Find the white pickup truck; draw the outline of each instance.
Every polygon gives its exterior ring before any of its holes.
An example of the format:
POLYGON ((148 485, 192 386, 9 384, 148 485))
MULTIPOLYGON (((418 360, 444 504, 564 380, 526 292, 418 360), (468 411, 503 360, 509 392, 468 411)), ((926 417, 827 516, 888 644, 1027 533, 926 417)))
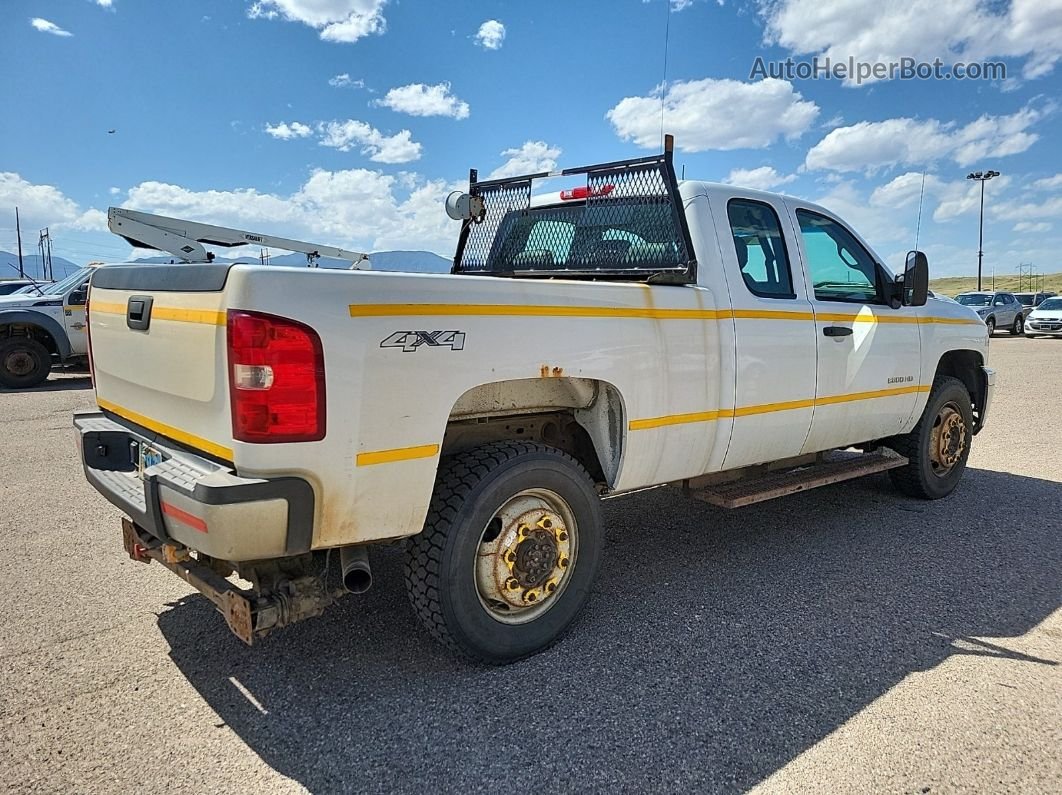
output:
POLYGON ((895 277, 859 236, 828 210, 799 199, 711 183, 676 180, 669 149, 659 156, 481 183, 472 171, 469 192, 447 203, 463 223, 452 274, 432 275, 195 264, 99 268, 88 301, 97 410, 74 417, 87 478, 124 513, 124 548, 136 560, 161 562, 209 597, 247 644, 295 620, 318 614, 344 591, 362 591, 372 582, 366 547, 385 541, 405 544, 408 596, 429 633, 458 653, 489 663, 506 663, 543 649, 567 629, 591 590, 604 542, 599 498, 666 483, 720 506, 734 507, 885 469, 906 495, 932 499, 951 494, 964 471, 973 436, 984 426, 993 390, 986 327, 970 309, 928 299, 925 255, 912 251, 905 272, 895 277), (546 177, 566 179, 572 187, 549 194, 532 190, 546 177), (239 589, 228 576, 236 572, 253 587, 239 589))

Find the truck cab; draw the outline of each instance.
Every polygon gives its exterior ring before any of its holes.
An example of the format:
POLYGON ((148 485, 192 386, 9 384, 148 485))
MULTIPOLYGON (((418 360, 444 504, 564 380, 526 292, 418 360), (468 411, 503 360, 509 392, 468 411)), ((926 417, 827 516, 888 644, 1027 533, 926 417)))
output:
POLYGON ((311 270, 211 263, 103 269, 93 280, 90 301, 97 410, 74 417, 87 479, 124 513, 123 542, 130 557, 170 567, 214 601, 238 636, 250 644, 372 582, 367 550, 375 543, 403 540, 410 600, 429 633, 460 654, 494 664, 521 658, 555 641, 572 621, 590 590, 604 538, 598 499, 658 485, 728 508, 886 470, 901 493, 925 499, 947 498, 961 480, 971 444, 988 417, 994 378, 987 362, 987 330, 974 311, 928 298, 928 263, 915 251, 896 275, 858 234, 828 209, 800 199, 703 181, 677 181, 668 149, 660 156, 487 181, 470 172, 469 191, 449 198, 446 209, 461 225, 451 274, 311 270), (222 577, 232 571, 258 585, 248 592, 222 577), (561 191, 534 190, 545 179, 569 180, 561 191), (331 586, 320 572, 332 565, 341 585, 331 586))

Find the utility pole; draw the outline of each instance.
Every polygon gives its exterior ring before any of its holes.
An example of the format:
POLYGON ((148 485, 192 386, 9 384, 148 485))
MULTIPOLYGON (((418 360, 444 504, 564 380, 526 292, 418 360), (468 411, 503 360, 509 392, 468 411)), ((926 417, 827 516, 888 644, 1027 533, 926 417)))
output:
POLYGON ((967 175, 967 179, 979 181, 981 186, 980 209, 979 234, 978 263, 977 291, 981 291, 982 287, 983 233, 984 199, 984 183, 990 179, 1000 175, 1000 172, 991 170, 984 172, 973 172, 967 175))
POLYGON ((51 258, 51 244, 49 228, 40 229, 38 245, 42 264, 42 280, 47 281, 53 281, 54 279, 51 258))
POLYGON ((19 274, 20 278, 24 278, 25 276, 22 247, 19 213, 18 207, 16 205, 16 227, 18 246, 19 274))

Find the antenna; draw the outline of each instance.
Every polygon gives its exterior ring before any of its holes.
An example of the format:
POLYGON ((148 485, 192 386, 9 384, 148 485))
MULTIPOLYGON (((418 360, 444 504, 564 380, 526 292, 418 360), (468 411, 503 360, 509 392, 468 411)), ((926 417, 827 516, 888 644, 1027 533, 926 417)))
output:
POLYGON ((916 235, 914 249, 918 251, 918 247, 920 232, 920 226, 922 211, 926 176, 926 172, 924 169, 922 176, 921 187, 916 227, 916 235))
POLYGON ((22 248, 20 224, 18 207, 16 206, 15 210, 16 212, 16 226, 18 246, 19 272, 20 279, 25 277, 22 248))
POLYGON ((664 119, 666 88, 668 57, 668 50, 671 10, 671 0, 665 0, 666 12, 665 40, 664 45, 663 70, 663 76, 661 84, 660 111, 660 127, 661 141, 663 144, 664 138, 664 119))

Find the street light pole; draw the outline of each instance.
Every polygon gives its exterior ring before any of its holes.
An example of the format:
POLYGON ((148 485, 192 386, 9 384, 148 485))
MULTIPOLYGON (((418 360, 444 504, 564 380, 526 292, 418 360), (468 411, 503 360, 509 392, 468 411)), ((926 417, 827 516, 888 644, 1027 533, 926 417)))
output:
POLYGON ((979 237, 978 260, 977 289, 979 292, 982 288, 983 235, 984 197, 984 186, 985 182, 994 177, 1000 175, 1000 172, 990 170, 983 172, 979 171, 968 174, 967 179, 979 181, 981 189, 980 204, 979 237))

